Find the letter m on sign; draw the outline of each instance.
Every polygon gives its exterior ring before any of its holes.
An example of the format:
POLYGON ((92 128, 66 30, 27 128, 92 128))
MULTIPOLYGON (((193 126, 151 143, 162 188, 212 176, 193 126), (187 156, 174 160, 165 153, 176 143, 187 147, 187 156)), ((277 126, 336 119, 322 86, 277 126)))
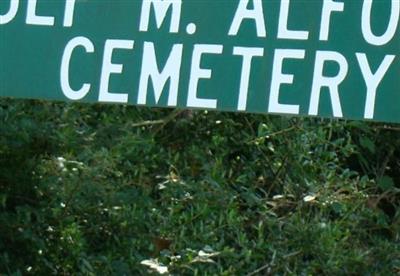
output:
POLYGON ((151 8, 152 6, 154 11, 156 22, 157 27, 159 30, 164 21, 168 11, 170 7, 172 7, 170 29, 168 30, 172 33, 176 33, 179 31, 179 27, 181 12, 182 0, 143 0, 141 13, 140 26, 139 30, 144 32, 149 30, 148 29, 150 17, 151 8))

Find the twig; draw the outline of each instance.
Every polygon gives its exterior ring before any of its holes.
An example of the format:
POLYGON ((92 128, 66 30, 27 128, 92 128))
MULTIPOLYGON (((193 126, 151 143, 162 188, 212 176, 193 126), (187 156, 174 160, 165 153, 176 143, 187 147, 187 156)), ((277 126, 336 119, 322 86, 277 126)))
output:
POLYGON ((252 140, 248 141, 248 143, 251 143, 259 141, 266 138, 272 137, 283 134, 288 132, 292 132, 291 131, 299 128, 298 127, 297 125, 293 125, 290 127, 285 129, 272 133, 259 137, 256 138, 252 140))
POLYGON ((287 164, 287 161, 289 157, 289 153, 288 155, 287 153, 283 160, 281 165, 278 169, 276 173, 275 172, 274 177, 269 188, 268 189, 267 193, 269 196, 275 186, 276 182, 278 181, 281 174, 283 170, 287 164))
POLYGON ((382 178, 384 176, 386 169, 387 166, 394 153, 395 149, 393 148, 391 148, 383 161, 380 170, 378 167, 377 176, 378 178, 382 178))
POLYGON ((157 129, 155 129, 154 134, 156 134, 167 124, 181 114, 187 111, 185 110, 176 110, 170 114, 163 119, 162 121, 163 121, 157 129))
POLYGON ((257 135, 256 134, 256 133, 253 128, 251 124, 247 118, 248 117, 244 116, 245 121, 249 128, 253 136, 257 135))
POLYGON ((263 266, 252 272, 248 274, 247 275, 247 276, 251 276, 255 275, 268 268, 270 268, 270 264, 267 264, 263 266))
POLYGON ((162 119, 156 120, 149 120, 136 123, 132 124, 131 125, 132 128, 144 127, 148 126, 161 125, 155 130, 155 134, 156 133, 160 130, 168 123, 171 121, 180 114, 186 111, 184 110, 177 110, 175 111, 170 113, 169 115, 162 119))
POLYGON ((164 123, 164 120, 155 120, 153 121, 145 121, 137 123, 131 125, 131 127, 135 128, 138 127, 148 126, 162 124, 164 123))
POLYGON ((400 127, 396 127, 384 125, 385 126, 376 126, 375 129, 382 130, 398 131, 400 131, 400 127))
POLYGON ((300 251, 296 251, 288 254, 284 256, 283 255, 283 259, 285 259, 293 257, 298 255, 302 253, 302 250, 298 250, 300 251))
POLYGON ((70 204, 75 197, 81 185, 81 181, 77 181, 75 185, 69 195, 68 198, 64 204, 65 204, 63 211, 61 216, 64 217, 66 214, 70 206, 70 204))
POLYGON ((252 276, 257 274, 266 269, 268 269, 270 270, 266 272, 269 274, 270 272, 271 267, 274 265, 276 255, 276 251, 274 251, 271 262, 270 262, 267 264, 263 266, 248 274, 246 275, 248 276, 252 276))

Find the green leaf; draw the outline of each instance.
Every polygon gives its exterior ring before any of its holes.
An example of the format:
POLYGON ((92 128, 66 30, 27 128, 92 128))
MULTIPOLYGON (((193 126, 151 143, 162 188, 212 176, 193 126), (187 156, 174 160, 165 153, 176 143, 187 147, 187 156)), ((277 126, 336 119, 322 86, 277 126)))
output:
POLYGON ((360 143, 362 147, 367 149, 371 152, 369 153, 375 153, 376 149, 375 145, 371 139, 365 137, 361 137, 363 138, 360 138, 360 143))
POLYGON ((378 182, 378 187, 385 191, 392 189, 394 186, 394 182, 392 178, 388 176, 383 176, 378 182))

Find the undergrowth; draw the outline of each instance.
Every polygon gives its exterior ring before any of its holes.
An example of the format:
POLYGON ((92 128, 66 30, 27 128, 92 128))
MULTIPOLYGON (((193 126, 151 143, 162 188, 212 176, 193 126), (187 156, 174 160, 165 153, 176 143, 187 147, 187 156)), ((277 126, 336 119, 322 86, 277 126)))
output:
POLYGON ((67 104, 2 99, 0 103, 0 274, 19 275, 77 275, 137 275, 141 274, 206 275, 325 274, 389 275, 400 273, 400 165, 399 128, 394 125, 336 120, 295 118, 260 115, 140 108, 124 106, 67 104))

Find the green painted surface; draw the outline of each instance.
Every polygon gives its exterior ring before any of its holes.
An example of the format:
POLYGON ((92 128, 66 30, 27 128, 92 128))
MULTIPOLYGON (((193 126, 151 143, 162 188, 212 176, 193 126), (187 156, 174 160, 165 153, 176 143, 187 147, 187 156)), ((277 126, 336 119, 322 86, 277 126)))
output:
POLYGON ((377 0, 373 1, 351 0, 334 1, 300 0, 284 1, 188 0, 169 5, 169 1, 99 0, 69 1, 69 10, 63 0, 43 0, 31 1, 1 0, 0 8, 0 96, 8 97, 90 102, 111 102, 160 106, 177 106, 183 108, 198 108, 297 115, 316 115, 324 117, 341 117, 351 119, 368 119, 390 122, 400 122, 400 43, 399 0, 377 0), (147 79, 144 68, 157 69, 155 60, 161 73, 164 68, 165 79, 160 76, 147 79), (86 48, 77 45, 68 56, 66 48, 78 38, 87 42, 86 48), (149 3, 150 10, 147 30, 140 31, 140 23, 147 22, 143 4, 149 3), (148 79, 148 87, 141 89, 148 95, 140 100, 139 94, 141 78, 143 87, 148 79), (242 51, 252 53, 251 63, 243 57, 242 51), (85 83, 91 87, 86 93, 78 93, 85 83), (63 88, 61 72, 65 66, 63 88), (234 27, 234 21, 239 22, 237 32, 234 27), (153 82, 163 89, 153 89, 153 82), (239 103, 241 85, 243 100, 239 103), (330 14, 329 2, 334 9, 330 14), (164 17, 163 6, 168 9, 164 17), (245 69, 250 72, 246 79, 245 69), (285 2, 288 9, 285 17, 285 2), (174 90, 177 94, 175 104, 174 90))

